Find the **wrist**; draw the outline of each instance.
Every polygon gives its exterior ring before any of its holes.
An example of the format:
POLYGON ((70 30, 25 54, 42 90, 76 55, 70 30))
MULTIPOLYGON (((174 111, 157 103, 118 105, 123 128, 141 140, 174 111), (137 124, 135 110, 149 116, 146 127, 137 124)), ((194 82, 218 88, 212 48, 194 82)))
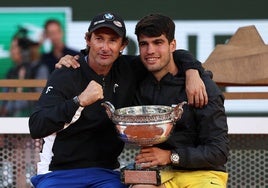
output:
POLYGON ((73 99, 73 101, 77 106, 82 107, 83 107, 81 104, 80 100, 78 96, 75 96, 73 99))
POLYGON ((180 164, 179 163, 180 157, 178 153, 174 151, 172 151, 170 157, 171 164, 176 165, 180 164))
POLYGON ((199 73, 197 69, 187 69, 185 72, 186 76, 192 76, 193 74, 196 75, 196 73, 199 77, 199 73))

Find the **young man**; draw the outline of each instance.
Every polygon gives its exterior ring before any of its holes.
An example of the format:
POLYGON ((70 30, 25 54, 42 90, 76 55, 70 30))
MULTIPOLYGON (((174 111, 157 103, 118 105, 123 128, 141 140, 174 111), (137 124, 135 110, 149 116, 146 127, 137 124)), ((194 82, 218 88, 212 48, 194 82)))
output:
MULTIPOLYGON (((204 108, 196 108, 185 104, 182 119, 177 122, 169 139, 165 142, 155 146, 142 149, 136 157, 136 163, 141 164, 145 164, 144 167, 149 167, 171 165, 172 171, 163 171, 161 175, 164 180, 167 177, 173 177, 158 187, 165 188, 176 188, 181 187, 198 188, 203 187, 207 188, 218 187, 226 188, 228 175, 224 166, 227 161, 229 150, 228 130, 224 105, 224 98, 221 92, 209 76, 204 74, 202 78, 205 84, 209 98, 208 103, 204 108)), ((151 14, 140 20, 136 26, 135 33, 137 35, 141 60, 150 73, 144 81, 140 85, 137 95, 137 103, 145 105, 168 105, 177 104, 183 101, 187 100, 185 88, 185 79, 180 64, 176 63, 172 55, 176 48, 176 42, 174 38, 175 24, 169 17, 158 14, 151 14)), ((133 188, 157 187, 153 185, 134 185, 133 188)))
MULTIPOLYGON (((118 157, 123 149, 124 143, 118 138, 116 130, 113 123, 106 115, 105 108, 101 106, 102 101, 110 101, 117 108, 128 106, 132 105, 139 80, 143 79, 147 72, 137 56, 121 56, 121 53, 127 44, 126 31, 124 22, 121 17, 113 13, 105 12, 94 17, 90 24, 86 37, 87 49, 80 55, 79 64, 80 68, 74 69, 62 68, 54 71, 49 79, 39 100, 35 112, 30 116, 29 123, 30 133, 33 138, 44 138, 44 143, 37 169, 38 169, 37 175, 32 178, 33 185, 38 188, 51 187, 63 188, 86 187, 96 187, 101 188, 114 187, 118 188, 125 187, 120 180, 119 166, 118 157)), ((194 67, 199 65, 193 64, 190 55, 190 63, 194 67)), ((189 68, 189 62, 185 62, 185 66, 189 68)), ((61 61, 65 61, 64 57, 61 61)))

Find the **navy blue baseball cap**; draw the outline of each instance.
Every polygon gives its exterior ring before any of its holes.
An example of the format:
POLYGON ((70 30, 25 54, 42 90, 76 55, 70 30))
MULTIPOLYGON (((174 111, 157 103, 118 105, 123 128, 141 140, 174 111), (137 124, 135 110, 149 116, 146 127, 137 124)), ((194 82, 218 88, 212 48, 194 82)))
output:
POLYGON ((125 37, 126 35, 126 30, 124 20, 118 15, 114 13, 109 12, 105 12, 95 16, 92 20, 89 26, 88 31, 91 33, 97 29, 103 27, 107 27, 113 30, 121 37, 125 37))

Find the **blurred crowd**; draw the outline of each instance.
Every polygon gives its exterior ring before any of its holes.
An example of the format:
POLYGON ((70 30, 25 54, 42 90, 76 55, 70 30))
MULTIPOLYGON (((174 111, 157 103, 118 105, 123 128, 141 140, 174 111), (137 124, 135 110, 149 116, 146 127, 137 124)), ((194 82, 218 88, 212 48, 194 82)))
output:
MULTIPOLYGON (((6 75, 6 79, 47 79, 51 73, 54 69, 55 65, 59 60, 63 56, 67 54, 74 55, 78 54, 78 51, 72 49, 66 46, 64 39, 64 32, 63 28, 61 24, 58 20, 54 19, 48 19, 44 25, 44 29, 42 34, 39 38, 35 38, 31 37, 31 31, 25 27, 19 26, 17 30, 11 40, 10 49, 10 57, 12 61, 13 65, 8 71, 6 75)), ((18 101, 1 101, 0 116, 23 117, 29 116, 34 107, 34 101, 18 101)), ((3 88, 7 91, 10 90, 14 90, 20 93, 24 88, 3 88)), ((43 88, 36 88, 33 90, 40 90, 43 88)))

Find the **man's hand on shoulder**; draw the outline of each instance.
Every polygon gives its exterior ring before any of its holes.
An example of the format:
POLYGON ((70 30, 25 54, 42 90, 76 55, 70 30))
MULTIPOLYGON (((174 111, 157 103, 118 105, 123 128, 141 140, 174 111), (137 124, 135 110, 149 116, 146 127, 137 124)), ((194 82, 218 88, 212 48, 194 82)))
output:
POLYGON ((198 108, 202 108, 204 106, 208 103, 208 98, 205 85, 204 84, 204 83, 200 77, 199 72, 196 70, 194 69, 190 69, 186 71, 186 92, 188 100, 188 104, 191 105, 192 105, 198 108))
POLYGON ((73 56, 69 55, 65 55, 65 56, 61 58, 57 64, 55 64, 55 68, 58 69, 62 67, 63 66, 70 68, 71 67, 75 69, 81 66, 80 65, 78 62, 79 56, 80 55, 73 56))

